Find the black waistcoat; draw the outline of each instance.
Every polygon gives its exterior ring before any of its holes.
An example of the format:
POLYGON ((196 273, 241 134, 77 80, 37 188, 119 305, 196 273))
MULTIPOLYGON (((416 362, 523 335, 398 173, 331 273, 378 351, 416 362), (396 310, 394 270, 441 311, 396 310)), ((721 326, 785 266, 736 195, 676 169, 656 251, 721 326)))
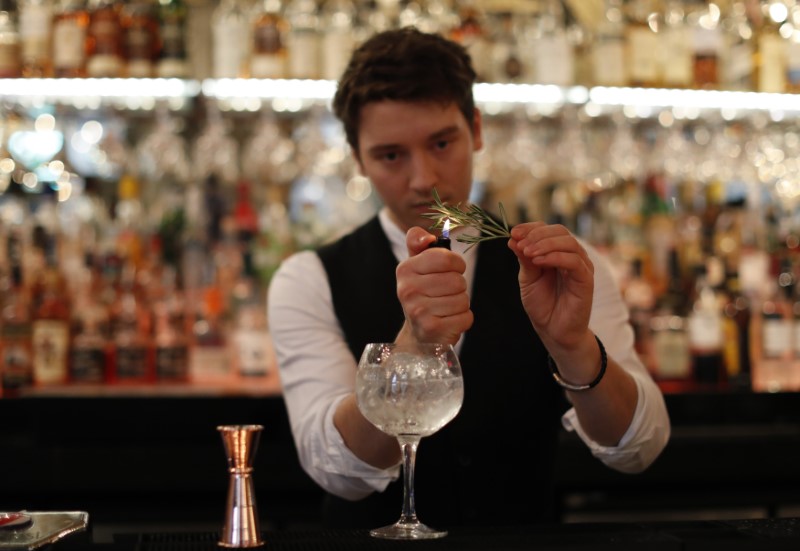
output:
MULTIPOLYGON (((503 240, 492 240, 479 245, 471 305, 475 322, 466 334, 460 356, 465 382, 465 399, 459 415, 438 433, 422 439, 418 450, 415 488, 417 512, 422 521, 433 526, 520 524, 550 520, 553 512, 552 476, 560 415, 567 409, 563 394, 548 374, 544 347, 533 329, 521 305, 517 280, 518 262, 503 240)), ((403 322, 403 313, 396 295, 395 269, 398 262, 376 217, 352 233, 318 251, 330 282, 334 308, 353 356, 358 360, 366 343, 393 341, 403 322)), ((369 528, 391 523, 399 519, 402 503, 402 477, 383 492, 354 503, 329 495, 324 509, 325 522, 330 526, 369 528)))

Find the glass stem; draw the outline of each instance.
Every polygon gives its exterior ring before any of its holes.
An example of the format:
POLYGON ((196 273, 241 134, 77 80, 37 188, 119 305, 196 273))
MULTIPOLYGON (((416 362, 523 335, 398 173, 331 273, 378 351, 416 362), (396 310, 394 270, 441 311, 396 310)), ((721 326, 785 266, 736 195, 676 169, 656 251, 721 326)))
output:
POLYGON ((416 524, 418 521, 415 506, 415 465, 417 448, 420 440, 419 437, 405 435, 398 437, 401 448, 403 459, 404 489, 403 506, 401 517, 397 524, 416 524))

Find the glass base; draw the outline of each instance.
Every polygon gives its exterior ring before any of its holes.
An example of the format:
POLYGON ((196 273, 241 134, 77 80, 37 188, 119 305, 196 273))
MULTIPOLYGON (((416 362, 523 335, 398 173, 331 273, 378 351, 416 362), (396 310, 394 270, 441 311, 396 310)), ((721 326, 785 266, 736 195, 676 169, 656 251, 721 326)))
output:
POLYGON ((385 539, 406 540, 435 539, 444 537, 449 533, 444 530, 436 530, 418 522, 409 523, 397 522, 397 523, 379 528, 369 531, 372 537, 385 539))

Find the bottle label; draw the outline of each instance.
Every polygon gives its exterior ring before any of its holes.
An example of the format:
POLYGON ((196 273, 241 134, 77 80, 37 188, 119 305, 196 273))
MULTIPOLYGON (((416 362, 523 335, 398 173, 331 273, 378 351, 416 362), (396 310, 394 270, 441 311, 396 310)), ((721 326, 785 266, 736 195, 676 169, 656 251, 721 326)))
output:
POLYGON ((243 20, 223 19, 214 26, 214 47, 213 51, 214 61, 214 78, 236 78, 241 77, 247 52, 247 41, 248 37, 247 28, 243 20))
POLYGON ((120 77, 122 70, 122 62, 121 58, 115 55, 94 55, 87 61, 87 74, 92 77, 102 78, 104 77, 113 78, 120 77))
POLYGON ((693 314, 688 321, 689 338, 691 347, 696 350, 705 352, 721 350, 722 345, 722 325, 720 316, 710 313, 702 312, 693 314))
POLYGON ((34 380, 38 383, 44 384, 63 383, 67 378, 67 362, 69 346, 69 328, 67 322, 60 320, 36 320, 33 324, 32 336, 33 358, 33 370, 34 380))
MULTIPOLYGON (((31 342, 26 338, 15 339, 9 336, 8 331, 3 331, 2 351, 0 354, 0 373, 2 373, 2 386, 7 389, 28 386, 32 383, 32 357, 31 342)), ((27 334, 30 336, 30 327, 28 326, 27 334)))
POLYGON ((784 356, 789 350, 791 339, 791 333, 792 329, 790 325, 786 320, 780 319, 764 319, 762 329, 762 352, 765 358, 775 358, 784 356))
POLYGON ((535 42, 534 57, 535 76, 534 81, 538 83, 553 84, 561 86, 568 86, 574 83, 574 54, 566 36, 560 33, 555 35, 543 37, 535 42))
POLYGON ((322 78, 330 80, 337 80, 342 76, 355 45, 355 40, 352 33, 339 30, 326 33, 323 40, 323 69, 322 78))
POLYGON ((275 25, 269 25, 260 25, 255 27, 253 31, 253 48, 255 55, 268 54, 279 54, 283 49, 282 39, 280 29, 275 25))
POLYGON ((147 372, 147 348, 144 346, 123 346, 116 349, 116 378, 121 381, 132 380, 142 380, 146 378, 147 372))
POLYGON ((51 26, 52 14, 48 4, 39 5, 29 4, 20 10, 19 19, 19 33, 22 45, 22 57, 26 60, 33 60, 49 57, 49 40, 51 32, 51 26))
POLYGON ((20 64, 20 48, 18 42, 4 44, 0 42, 0 78, 15 78, 20 76, 21 67, 20 64))
POLYGON ((89 32, 90 36, 94 39, 93 55, 107 55, 120 57, 120 38, 122 34, 119 22, 115 15, 111 12, 96 12, 90 23, 89 32))
POLYGON ((188 346, 160 346, 156 348, 155 355, 155 362, 156 378, 164 380, 187 380, 189 372, 189 361, 188 346))
POLYGON ((73 348, 71 356, 70 374, 72 382, 86 382, 99 383, 105 380, 106 355, 104 349, 95 347, 89 347, 87 348, 73 348))
POLYGON ((299 30, 289 33, 287 42, 288 50, 288 68, 290 78, 307 79, 314 79, 319 77, 320 55, 320 41, 316 32, 312 31, 299 30))
POLYGON ((767 35, 761 37, 759 43, 761 63, 759 69, 758 92, 781 93, 785 91, 786 84, 785 73, 785 66, 786 44, 785 40, 779 36, 767 35))
POLYGON ((208 346, 196 344, 191 350, 190 359, 190 374, 193 379, 228 377, 231 373, 231 356, 228 348, 224 346, 208 346))
POLYGON ((793 87, 797 88, 800 84, 800 43, 790 40, 787 46, 787 56, 786 60, 787 66, 787 80, 793 87))
POLYGON ((167 21, 160 27, 160 36, 162 44, 161 53, 161 58, 174 59, 185 59, 186 55, 184 35, 184 28, 181 21, 167 21))
POLYGON ((143 25, 133 26, 128 28, 125 35, 125 42, 129 76, 134 76, 130 68, 131 64, 136 64, 139 68, 136 72, 146 71, 146 76, 152 76, 154 44, 156 38, 147 26, 143 25))
POLYGON ((660 378, 673 379, 685 379, 689 377, 691 372, 691 365, 688 336, 682 331, 663 330, 656 333, 653 338, 654 356, 657 362, 655 366, 655 375, 660 378))
POLYGON ((286 61, 285 56, 278 54, 254 54, 251 59, 251 77, 258 79, 281 79, 286 78, 286 61))
POLYGON ((658 53, 660 49, 657 35, 648 28, 629 28, 628 33, 627 52, 628 56, 629 76, 633 83, 643 83, 652 84, 657 80, 659 66, 658 53))
POLYGON ((687 87, 692 85, 693 71, 692 51, 689 44, 689 38, 687 29, 683 28, 674 28, 665 30, 664 37, 664 46, 662 54, 662 63, 663 79, 666 86, 687 87))
POLYGON ((263 330, 239 330, 236 335, 237 355, 240 374, 244 376, 264 376, 270 372, 272 368, 272 346, 270 336, 268 332, 263 330))
POLYGON ((739 43, 731 46, 728 51, 725 68, 725 77, 727 86, 732 89, 749 90, 751 86, 750 84, 753 71, 753 48, 747 43, 739 43))
POLYGON ((84 47, 86 36, 86 30, 74 20, 63 20, 55 24, 53 31, 53 40, 54 44, 53 53, 53 62, 56 69, 75 69, 79 68, 83 65, 85 58, 85 51, 84 47))
POLYGON ((593 77, 595 84, 602 86, 623 86, 627 84, 624 42, 621 38, 615 37, 601 37, 595 44, 592 51, 592 60, 594 71, 593 77))

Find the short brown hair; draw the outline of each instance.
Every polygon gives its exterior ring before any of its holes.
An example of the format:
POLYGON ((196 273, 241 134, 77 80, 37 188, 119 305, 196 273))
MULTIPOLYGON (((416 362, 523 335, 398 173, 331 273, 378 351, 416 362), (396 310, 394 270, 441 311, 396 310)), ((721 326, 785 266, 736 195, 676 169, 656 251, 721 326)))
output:
POLYGON ((347 67, 340 80, 333 101, 333 111, 342 122, 348 143, 358 154, 358 132, 361 110, 368 103, 384 100, 414 101, 429 100, 446 104, 454 101, 471 126, 474 120, 474 100, 472 90, 476 77, 469 55, 462 46, 437 34, 424 33, 412 27, 406 27, 375 34, 354 51, 347 67))

